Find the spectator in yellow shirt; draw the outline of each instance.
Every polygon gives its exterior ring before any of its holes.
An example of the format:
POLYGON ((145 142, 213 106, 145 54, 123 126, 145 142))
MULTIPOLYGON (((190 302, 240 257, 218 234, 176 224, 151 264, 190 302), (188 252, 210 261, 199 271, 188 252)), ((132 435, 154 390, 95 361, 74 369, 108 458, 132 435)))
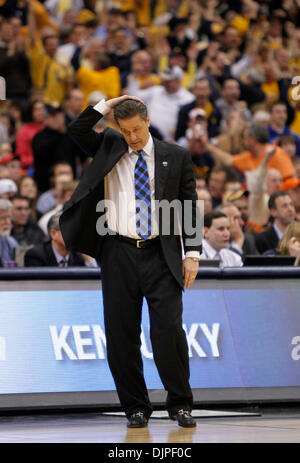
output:
POLYGON ((29 3, 28 18, 30 41, 28 55, 30 62, 30 69, 33 86, 44 90, 44 102, 51 102, 55 101, 59 103, 63 102, 64 99, 69 87, 70 81, 70 68, 67 68, 56 60, 56 53, 59 43, 59 39, 53 34, 44 36, 41 40, 37 38, 34 13, 32 3, 29 3))
POLYGON ((87 105, 89 94, 95 91, 99 91, 103 93, 107 96, 107 99, 115 98, 119 96, 121 91, 121 82, 119 70, 116 66, 110 66, 110 60, 106 53, 100 53, 93 69, 89 69, 83 66, 80 66, 76 74, 76 79, 79 87, 84 95, 84 106, 87 105))

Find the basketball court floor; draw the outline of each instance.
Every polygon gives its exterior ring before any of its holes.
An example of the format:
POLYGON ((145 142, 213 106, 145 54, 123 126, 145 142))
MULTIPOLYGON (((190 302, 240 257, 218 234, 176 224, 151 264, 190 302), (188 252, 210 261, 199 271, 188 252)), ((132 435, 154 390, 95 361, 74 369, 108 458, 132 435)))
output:
POLYGON ((193 414, 197 421, 197 427, 188 429, 179 427, 176 422, 170 420, 164 412, 157 412, 151 417, 147 428, 137 429, 127 429, 126 424, 126 418, 119 413, 108 414, 95 411, 88 411, 39 413, 18 415, 0 415, 0 443, 103 443, 107 444, 124 443, 155 443, 159 444, 178 443, 300 443, 300 408, 290 408, 284 409, 279 408, 263 410, 259 409, 240 412, 229 410, 195 410, 193 414))

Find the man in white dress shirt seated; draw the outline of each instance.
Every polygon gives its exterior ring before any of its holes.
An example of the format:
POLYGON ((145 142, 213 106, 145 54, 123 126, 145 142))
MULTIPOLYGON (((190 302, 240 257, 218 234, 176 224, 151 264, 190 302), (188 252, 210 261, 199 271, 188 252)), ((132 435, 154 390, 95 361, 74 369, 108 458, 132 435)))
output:
POLYGON ((220 260, 220 267, 241 267, 243 264, 241 256, 227 248, 230 241, 230 223, 228 217, 222 212, 214 210, 204 215, 204 238, 202 244, 203 250, 200 259, 203 260, 220 260))

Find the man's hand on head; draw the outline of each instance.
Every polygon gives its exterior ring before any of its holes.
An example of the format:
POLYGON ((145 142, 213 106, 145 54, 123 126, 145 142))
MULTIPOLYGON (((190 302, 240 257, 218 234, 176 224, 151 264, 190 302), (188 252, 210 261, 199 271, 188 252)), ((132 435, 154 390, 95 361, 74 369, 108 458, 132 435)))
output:
POLYGON ((111 109, 112 109, 117 105, 126 100, 130 99, 135 100, 144 104, 144 102, 139 98, 135 96, 123 95, 123 96, 115 98, 105 101, 105 104, 111 109))

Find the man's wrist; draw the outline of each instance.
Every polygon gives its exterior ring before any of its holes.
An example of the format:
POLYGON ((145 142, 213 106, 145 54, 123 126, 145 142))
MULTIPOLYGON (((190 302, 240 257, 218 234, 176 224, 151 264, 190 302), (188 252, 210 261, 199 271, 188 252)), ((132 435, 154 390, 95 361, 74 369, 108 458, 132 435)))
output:
POLYGON ((103 99, 99 102, 94 106, 93 105, 93 109, 100 113, 104 116, 108 114, 110 112, 111 108, 106 104, 105 99, 103 99))
POLYGON ((190 258, 195 261, 199 261, 200 259, 200 253, 197 251, 187 251, 185 257, 186 258, 190 258))

